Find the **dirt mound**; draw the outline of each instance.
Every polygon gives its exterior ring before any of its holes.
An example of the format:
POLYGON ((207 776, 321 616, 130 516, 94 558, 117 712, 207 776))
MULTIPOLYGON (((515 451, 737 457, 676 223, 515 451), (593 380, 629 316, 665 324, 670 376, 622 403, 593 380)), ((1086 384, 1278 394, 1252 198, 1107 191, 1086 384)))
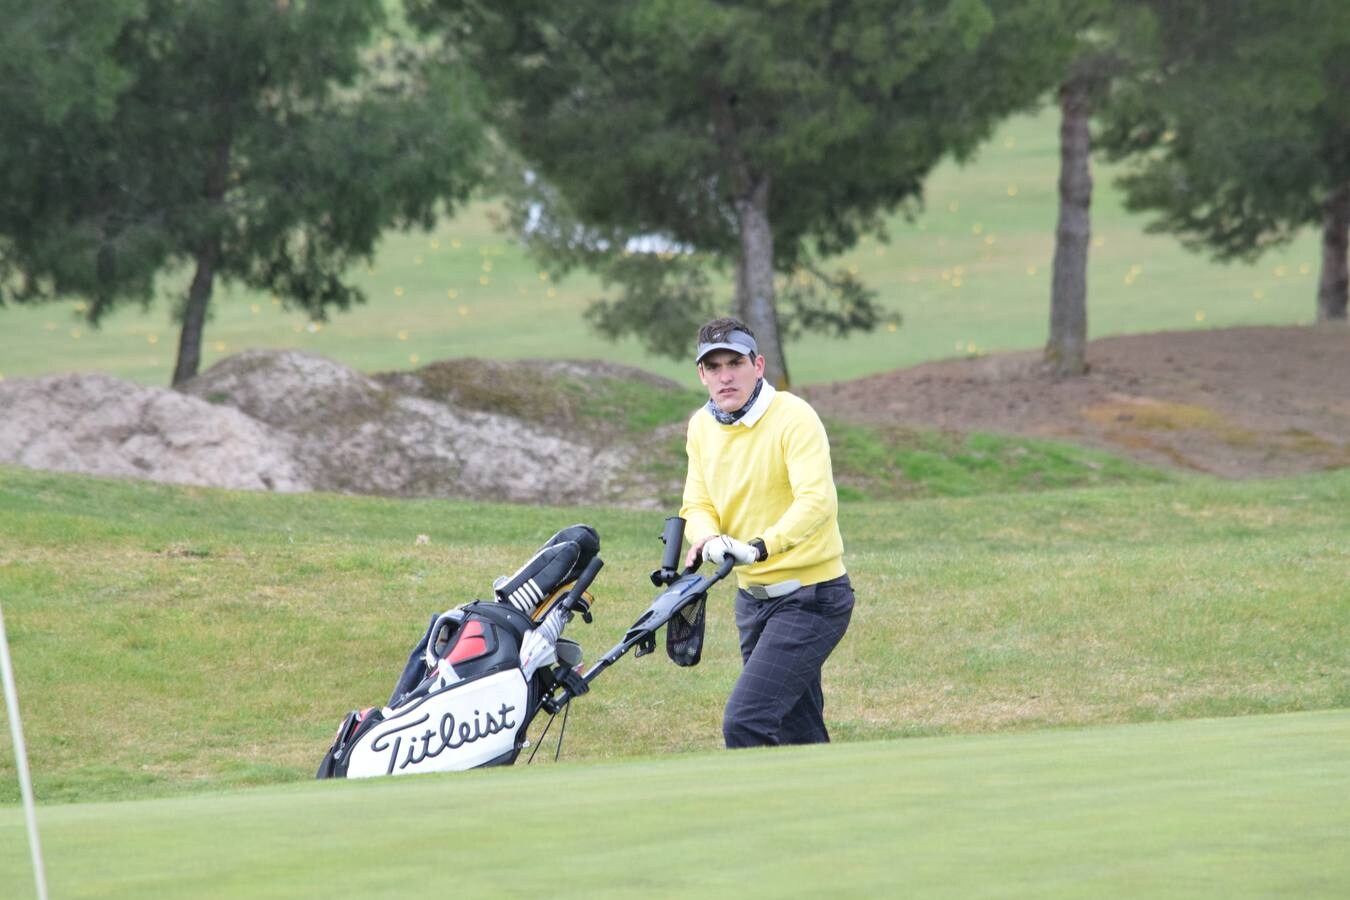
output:
MULTIPOLYGON (((453 497, 485 500, 563 504, 612 501, 622 492, 621 477, 629 466, 629 448, 616 445, 596 446, 546 422, 526 420, 502 410, 473 409, 455 400, 454 391, 430 391, 421 373, 401 373, 396 377, 370 377, 324 358, 292 351, 249 351, 223 361, 186 385, 188 393, 228 404, 290 436, 311 480, 323 490, 410 497, 453 497)), ((547 390, 545 373, 525 373, 519 392, 547 390)))
POLYGON ((1038 436, 1089 445, 1148 463, 1232 477, 1270 476, 1350 466, 1350 328, 1332 325, 1306 328, 1253 328, 1152 334, 1100 339, 1089 344, 1090 371, 1085 377, 1058 379, 1047 374, 1036 351, 937 362, 848 382, 808 387, 804 392, 824 417, 844 421, 1038 436))
POLYGON ((680 393, 682 386, 668 379, 638 369, 600 360, 527 360, 509 361, 472 358, 457 358, 435 362, 415 371, 380 374, 373 377, 391 388, 412 395, 469 409, 501 414, 566 430, 584 427, 584 407, 608 386, 617 383, 639 383, 661 391, 680 393))
MULTIPOLYGON (((40 468, 234 488, 314 490, 410 497, 438 497, 559 504, 608 503, 644 505, 630 474, 636 445, 587 435, 551 424, 458 404, 443 379, 434 391, 417 372, 373 378, 324 358, 293 351, 249 351, 224 360, 188 384, 182 393, 136 385, 98 374, 0 382, 0 461, 40 468)), ((555 365, 522 367, 522 376, 534 394, 546 394, 555 365)))
POLYGON ((283 434, 233 408, 214 406, 197 398, 162 389, 143 387, 100 374, 51 376, 29 380, 7 380, 0 383, 0 461, 38 469, 140 478, 170 483, 285 491, 309 490, 313 486, 294 457, 289 439, 283 434))

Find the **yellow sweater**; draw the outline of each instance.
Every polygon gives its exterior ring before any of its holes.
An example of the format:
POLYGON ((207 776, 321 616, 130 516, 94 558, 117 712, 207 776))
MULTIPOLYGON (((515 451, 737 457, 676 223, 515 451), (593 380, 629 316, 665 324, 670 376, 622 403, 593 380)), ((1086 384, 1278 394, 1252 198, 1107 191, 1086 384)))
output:
POLYGON ((687 435, 688 470, 680 515, 687 520, 686 533, 691 543, 710 535, 725 534, 746 542, 760 536, 769 552, 767 560, 736 569, 740 585, 769 584, 796 578, 805 586, 844 575, 842 540, 837 521, 837 499, 826 432, 816 413, 805 400, 783 391, 774 392, 765 411, 753 424, 722 425, 703 408, 690 419, 687 435))

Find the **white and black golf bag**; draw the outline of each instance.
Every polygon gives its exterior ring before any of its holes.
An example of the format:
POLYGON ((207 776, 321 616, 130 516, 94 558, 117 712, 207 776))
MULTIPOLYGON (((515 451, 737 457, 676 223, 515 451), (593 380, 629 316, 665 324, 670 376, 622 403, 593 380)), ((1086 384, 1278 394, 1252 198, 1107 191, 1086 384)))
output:
POLYGON ((581 661, 580 646, 559 636, 575 610, 590 621, 587 588, 601 566, 598 533, 588 525, 576 525, 556 533, 514 576, 499 578, 494 587, 495 600, 477 600, 436 616, 413 649, 386 707, 354 710, 345 717, 318 771, 317 778, 373 776, 456 770, 513 763, 525 743, 527 729, 543 701, 555 688, 566 687, 569 694, 585 693, 588 685, 575 672, 581 661))

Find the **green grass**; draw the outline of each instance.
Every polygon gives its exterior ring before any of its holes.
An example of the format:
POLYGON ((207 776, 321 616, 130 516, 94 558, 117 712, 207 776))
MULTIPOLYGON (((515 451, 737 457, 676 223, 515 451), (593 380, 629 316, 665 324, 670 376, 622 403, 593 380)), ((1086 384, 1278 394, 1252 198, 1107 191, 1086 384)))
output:
POLYGON ((1174 481, 1177 476, 1104 453, 1063 443, 978 432, 959 434, 935 430, 894 427, 872 427, 831 423, 829 427, 832 460, 841 500, 892 499, 920 496, 970 496, 990 493, 1107 485, 1156 484, 1174 481))
MULTIPOLYGON (((737 752, 583 765, 541 766, 360 782, 330 782, 138 802, 48 807, 39 812, 53 897, 237 897, 420 896, 448 892, 471 897, 838 897, 1342 897, 1350 883, 1350 809, 1344 801, 1350 777, 1350 712, 1304 714, 737 752)), ((32 885, 19 809, 0 809, 0 876, 10 897, 27 897, 32 885)))
POLYGON ((599 390, 587 395, 581 387, 573 386, 567 389, 584 397, 581 413, 591 428, 616 429, 633 436, 643 435, 660 426, 686 422, 693 411, 706 401, 708 395, 690 390, 662 390, 640 382, 611 379, 604 382, 599 390))
MULTIPOLYGON (((432 613, 486 594, 494 576, 512 571, 557 529, 581 520, 599 528, 607 565, 595 586, 597 622, 568 629, 593 660, 615 643, 655 593, 647 577, 659 560, 662 513, 308 495, 253 494, 113 481, 0 468, 0 583, 39 798, 46 804, 155 796, 309 778, 346 710, 384 702, 407 651, 432 613)), ((1344 589, 1350 557, 1349 471, 1287 480, 1235 483, 1189 480, 1153 487, 1103 487, 843 505, 841 521, 859 601, 850 633, 827 667, 828 715, 836 738, 845 741, 1334 708, 1350 705, 1350 599, 1344 589)), ((617 664, 573 710, 566 756, 574 762, 718 748, 721 706, 739 668, 726 588, 714 594, 703 664, 679 670, 658 654, 617 664)), ((18 799, 7 737, 0 737, 0 803, 18 799)))
MULTIPOLYGON (((876 289, 894 328, 840 341, 812 336, 787 348, 793 381, 804 384, 848 379, 938 358, 1043 346, 1047 335, 1058 160, 1056 115, 1048 111, 1008 121, 967 168, 942 165, 927 185, 927 210, 915 224, 893 220, 889 245, 869 240, 838 261, 876 289)), ((410 369, 453 357, 537 358, 603 358, 647 368, 696 387, 691 365, 650 358, 634 339, 612 343, 589 331, 580 313, 602 290, 597 280, 580 274, 557 284, 546 280, 518 246, 492 227, 493 203, 482 201, 442 224, 432 234, 390 234, 372 264, 352 273, 371 301, 320 326, 266 297, 228 288, 218 294, 204 340, 204 366, 249 347, 292 347, 323 354, 368 372, 410 369)), ((1313 233, 1251 265, 1219 265, 1183 250, 1169 237, 1143 235, 1144 218, 1126 213, 1111 182, 1112 169, 1098 166, 1089 275, 1090 336, 1243 325, 1309 323, 1314 317, 1319 244, 1313 233)), ((169 319, 169 301, 119 311, 94 332, 79 319, 77 302, 0 309, 0 377, 96 369, 150 384, 168 384, 176 350, 177 329, 169 319)), ((165 291, 180 291, 187 275, 165 280, 165 291)))
POLYGON ((641 438, 654 428, 687 420, 692 411, 707 399, 707 393, 657 378, 644 380, 631 378, 628 372, 595 371, 578 364, 570 370, 541 372, 533 368, 509 365, 496 360, 456 359, 441 361, 422 368, 417 373, 428 395, 440 401, 451 401, 465 408, 505 414, 555 428, 591 431, 599 428, 622 437, 641 438))

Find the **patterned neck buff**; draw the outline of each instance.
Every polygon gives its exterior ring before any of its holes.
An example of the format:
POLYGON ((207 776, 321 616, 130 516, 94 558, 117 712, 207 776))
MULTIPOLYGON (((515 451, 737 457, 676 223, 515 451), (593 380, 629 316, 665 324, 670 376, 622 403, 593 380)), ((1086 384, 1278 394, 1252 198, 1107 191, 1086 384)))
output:
POLYGON ((765 381, 761 377, 757 382, 755 389, 744 405, 737 410, 729 413, 721 410, 711 398, 707 401, 706 410, 722 425, 733 425, 748 413, 759 397, 765 381))

